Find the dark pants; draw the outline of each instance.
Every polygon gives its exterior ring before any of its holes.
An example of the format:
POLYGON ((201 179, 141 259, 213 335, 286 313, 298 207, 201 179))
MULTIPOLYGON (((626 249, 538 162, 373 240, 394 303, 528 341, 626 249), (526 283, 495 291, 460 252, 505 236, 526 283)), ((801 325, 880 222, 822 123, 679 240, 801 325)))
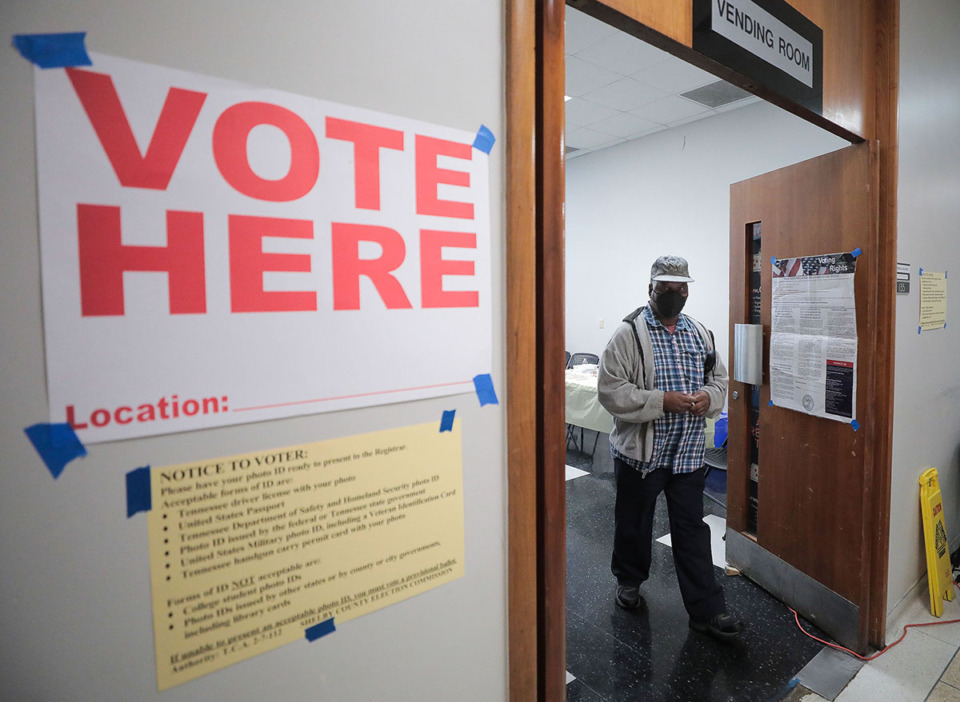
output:
POLYGON ((655 469, 642 478, 640 472, 615 457, 615 470, 617 489, 615 512, 615 536, 611 569, 621 585, 640 585, 648 578, 651 564, 652 533, 656 500, 661 491, 665 492, 668 509, 673 555, 682 598, 690 618, 706 620, 726 610, 723 589, 715 578, 709 526, 703 520, 703 493, 706 473, 703 468, 692 473, 675 474, 669 469, 655 469))

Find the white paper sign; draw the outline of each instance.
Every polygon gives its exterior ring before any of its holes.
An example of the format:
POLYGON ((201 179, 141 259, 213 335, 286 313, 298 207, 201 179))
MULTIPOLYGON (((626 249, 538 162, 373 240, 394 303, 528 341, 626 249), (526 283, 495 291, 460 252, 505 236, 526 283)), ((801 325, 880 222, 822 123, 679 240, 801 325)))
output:
POLYGON ((767 63, 783 71, 808 87, 813 87, 816 68, 812 43, 751 0, 714 0, 712 4, 711 29, 767 63))
POLYGON ((489 371, 491 363, 490 239, 487 150, 473 147, 474 133, 158 66, 93 54, 93 67, 35 71, 44 323, 51 421, 69 421, 87 443, 411 400, 474 391, 472 377, 489 371))
POLYGON ((856 417, 857 363, 858 346, 854 289, 856 257, 849 253, 774 260, 772 268, 770 371, 771 401, 775 405, 826 418, 851 423, 856 417))
POLYGON ((918 332, 928 330, 945 328, 947 321, 947 272, 936 272, 920 269, 920 314, 919 319, 920 323, 918 332))

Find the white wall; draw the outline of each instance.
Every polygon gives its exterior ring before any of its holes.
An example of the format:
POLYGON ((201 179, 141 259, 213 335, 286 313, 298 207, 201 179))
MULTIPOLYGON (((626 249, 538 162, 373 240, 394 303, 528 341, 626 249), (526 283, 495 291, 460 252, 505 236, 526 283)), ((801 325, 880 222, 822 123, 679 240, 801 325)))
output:
POLYGON ((888 611, 892 611, 925 573, 923 536, 919 505, 919 475, 930 466, 938 469, 948 536, 953 550, 960 534, 960 318, 957 314, 957 279, 960 275, 960 43, 960 5, 954 0, 913 0, 901 3, 898 234, 898 261, 911 264, 911 293, 897 297, 894 429, 888 593, 888 611), (946 329, 918 334, 919 291, 918 268, 948 272, 948 321, 946 329))
POLYGON ((9 45, 12 34, 87 30, 87 47, 93 51, 233 79, 473 131, 483 122, 500 138, 491 155, 494 365, 489 369, 501 398, 505 397, 503 233, 503 3, 433 0, 414 3, 359 0, 349 3, 309 0, 257 1, 39 0, 0 3, 0 23, 7 41, 0 55, 0 213, 0 520, 0 699, 7 700, 403 700, 494 700, 506 698, 506 460, 503 406, 481 407, 473 395, 96 445, 55 482, 25 437, 23 427, 48 420, 44 369, 34 145, 32 67, 9 45), (125 516, 124 473, 141 465, 166 465, 434 421, 452 407, 462 421, 465 524, 465 578, 340 626, 336 632, 309 645, 304 639, 159 694, 156 683, 145 519, 125 516))
POLYGON ((733 183, 843 147, 847 142, 762 101, 746 107, 567 161, 566 262, 566 350, 600 353, 622 318, 647 301, 650 265, 661 254, 677 254, 688 259, 693 282, 685 311, 711 328, 726 362, 728 345, 729 269, 729 186, 733 183))

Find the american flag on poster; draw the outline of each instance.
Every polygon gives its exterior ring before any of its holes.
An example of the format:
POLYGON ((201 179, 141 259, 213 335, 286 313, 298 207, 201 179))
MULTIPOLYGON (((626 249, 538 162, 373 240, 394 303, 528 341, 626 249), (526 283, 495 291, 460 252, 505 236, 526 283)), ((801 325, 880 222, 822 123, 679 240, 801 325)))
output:
POLYGON ((815 256, 798 257, 774 260, 772 268, 772 274, 774 278, 827 275, 850 274, 855 273, 856 263, 856 256, 852 253, 839 253, 834 254, 815 256))
POLYGON ((777 259, 772 260, 770 366, 771 401, 775 405, 817 416, 854 424, 856 416, 857 339, 854 277, 859 250, 849 252, 777 259))

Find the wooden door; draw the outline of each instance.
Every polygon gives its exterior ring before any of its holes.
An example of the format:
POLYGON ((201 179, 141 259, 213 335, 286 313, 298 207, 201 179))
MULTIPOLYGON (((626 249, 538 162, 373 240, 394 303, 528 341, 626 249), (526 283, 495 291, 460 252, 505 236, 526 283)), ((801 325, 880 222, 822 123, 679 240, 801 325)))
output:
MULTIPOLYGON (((728 560, 842 643, 866 651, 872 569, 886 566, 871 561, 873 540, 889 538, 870 527, 876 523, 878 472, 873 456, 876 431, 873 410, 877 328, 878 266, 878 165, 875 142, 866 142, 731 185, 730 340, 734 339, 734 323, 751 323, 751 310, 763 325, 763 384, 757 387, 731 380, 729 394, 728 485, 728 560), (771 309, 771 259, 849 252, 859 248, 855 282, 858 347, 856 405, 857 426, 770 405, 769 368, 771 309), (760 289, 759 306, 751 292, 751 270, 758 263, 760 289)), ((730 359, 733 368, 734 344, 731 340, 730 359)))

